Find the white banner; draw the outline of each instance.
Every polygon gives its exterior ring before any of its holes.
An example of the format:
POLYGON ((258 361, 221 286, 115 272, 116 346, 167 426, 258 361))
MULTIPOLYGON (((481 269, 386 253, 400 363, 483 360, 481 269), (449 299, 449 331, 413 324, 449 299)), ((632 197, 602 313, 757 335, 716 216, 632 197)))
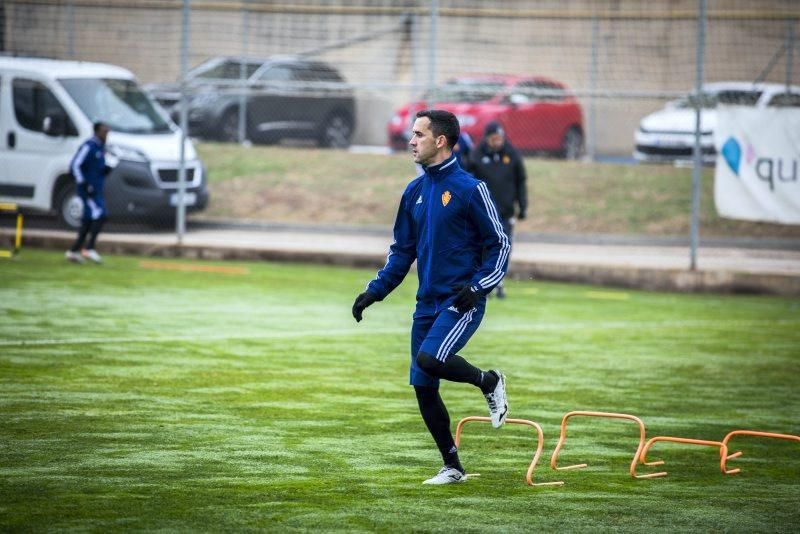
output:
POLYGON ((800 108, 772 108, 760 109, 736 106, 719 106, 718 111, 718 121, 715 130, 715 143, 717 154, 714 195, 717 211, 721 217, 787 224, 800 224, 800 108))

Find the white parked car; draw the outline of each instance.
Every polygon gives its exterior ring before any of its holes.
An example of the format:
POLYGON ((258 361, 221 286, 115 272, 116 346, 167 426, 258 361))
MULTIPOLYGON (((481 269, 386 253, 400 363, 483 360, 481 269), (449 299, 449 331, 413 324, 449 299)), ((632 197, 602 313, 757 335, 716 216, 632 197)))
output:
MULTIPOLYGON (((668 103, 663 109, 646 116, 640 121, 640 125, 635 134, 635 149, 633 155, 636 160, 650 162, 672 162, 693 159, 695 121, 694 94, 668 103)), ((702 154, 704 163, 713 164, 716 158, 713 133, 717 123, 716 109, 718 104, 737 105, 760 107, 800 107, 800 86, 790 86, 790 92, 786 93, 786 84, 738 82, 718 82, 705 84, 703 88, 700 117, 702 154)))

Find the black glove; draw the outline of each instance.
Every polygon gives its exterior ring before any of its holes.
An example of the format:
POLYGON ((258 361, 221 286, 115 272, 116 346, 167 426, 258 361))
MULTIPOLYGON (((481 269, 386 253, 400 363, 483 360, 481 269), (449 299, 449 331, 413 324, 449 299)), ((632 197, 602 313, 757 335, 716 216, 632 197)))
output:
POLYGON ((356 321, 359 322, 362 320, 362 314, 365 309, 372 304, 378 300, 372 293, 365 291, 356 297, 355 301, 352 308, 352 314, 356 321))
POLYGON ((470 286, 463 286, 456 295, 452 303, 458 311, 460 313, 464 313, 474 308, 480 299, 481 294, 478 289, 470 286))
POLYGON ((103 174, 105 175, 109 175, 113 170, 113 168, 107 165, 104 166, 103 174))
POLYGON ((518 214, 518 219, 520 220, 524 220, 526 217, 526 211, 520 211, 519 216, 518 214))

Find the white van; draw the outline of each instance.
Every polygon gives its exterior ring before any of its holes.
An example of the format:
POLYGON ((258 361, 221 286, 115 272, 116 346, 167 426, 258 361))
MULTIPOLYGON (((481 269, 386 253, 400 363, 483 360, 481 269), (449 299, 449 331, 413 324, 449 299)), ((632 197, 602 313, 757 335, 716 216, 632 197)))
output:
MULTIPOLYGON (((68 166, 81 143, 93 135, 93 122, 105 122, 111 129, 106 146, 106 161, 113 171, 106 177, 105 194, 109 217, 118 220, 161 220, 174 217, 177 194, 181 132, 161 108, 140 89, 132 73, 120 67, 95 63, 41 59, 0 57, 0 202, 11 202, 28 209, 56 212, 64 223, 72 227, 80 226, 82 203, 75 193, 75 184, 68 166)), ((187 190, 185 198, 188 210, 202 210, 208 201, 205 170, 188 138, 185 147, 187 190)))

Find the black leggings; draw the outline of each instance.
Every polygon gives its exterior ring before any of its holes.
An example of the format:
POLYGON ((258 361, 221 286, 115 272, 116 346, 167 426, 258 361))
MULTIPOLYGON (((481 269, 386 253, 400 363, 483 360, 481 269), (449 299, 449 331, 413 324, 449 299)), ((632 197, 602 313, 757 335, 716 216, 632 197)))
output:
POLYGON ((105 216, 95 220, 84 220, 81 226, 76 240, 70 250, 77 253, 83 246, 88 234, 89 236, 89 240, 86 246, 87 249, 94 249, 97 237, 100 232, 105 221, 105 216))
POLYGON ((488 393, 494 390, 497 382, 496 375, 491 372, 486 373, 471 364, 461 356, 456 354, 449 355, 445 362, 441 362, 431 355, 421 351, 417 354, 416 362, 420 369, 431 376, 455 382, 468 383, 480 388, 484 394, 488 393))
MULTIPOLYGON (((437 387, 419 386, 414 387, 421 415, 441 454, 445 464, 464 472, 459 460, 454 440, 450 428, 450 418, 437 387)), ((480 388, 485 393, 493 390, 497 383, 497 375, 492 372, 485 373, 468 362, 461 356, 452 353, 444 363, 436 359, 431 355, 420 351, 416 358, 417 365, 428 374, 437 378, 457 382, 468 383, 480 388)))
POLYGON ((442 400, 437 387, 414 386, 420 412, 424 421, 436 444, 446 464, 452 464, 452 455, 455 455, 455 462, 458 462, 455 450, 455 443, 450 430, 450 419, 449 414, 442 400))

